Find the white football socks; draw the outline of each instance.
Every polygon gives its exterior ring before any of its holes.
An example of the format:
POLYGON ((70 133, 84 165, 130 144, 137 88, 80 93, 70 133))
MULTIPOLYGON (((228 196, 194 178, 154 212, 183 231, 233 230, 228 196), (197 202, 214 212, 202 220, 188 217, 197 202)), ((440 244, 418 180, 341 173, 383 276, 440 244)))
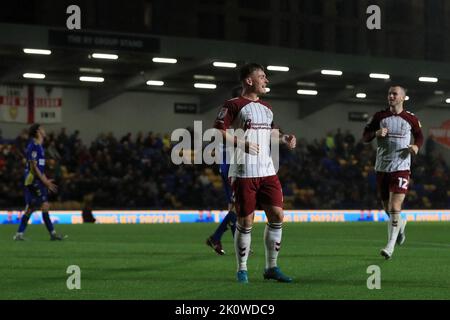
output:
MULTIPOLYGON (((390 220, 389 220, 387 224, 387 228, 388 230, 387 235, 388 241, 389 241, 391 233, 391 224, 390 220)), ((389 219, 390 219, 390 215, 388 211, 386 211, 387 216, 388 214, 389 219)))
POLYGON ((264 236, 265 250, 266 264, 266 268, 272 268, 277 266, 277 259, 281 244, 282 232, 282 223, 267 223, 265 227, 264 236))
POLYGON ((394 251, 394 248, 396 243, 397 237, 401 228, 402 224, 400 213, 398 212, 391 211, 389 225, 390 223, 390 232, 388 244, 387 243, 386 249, 392 252, 394 251))
POLYGON ((236 229, 234 239, 234 243, 236 255, 238 271, 247 270, 247 262, 250 250, 251 240, 251 232, 252 228, 245 228, 236 223, 236 229))
POLYGON ((406 226, 407 222, 407 219, 403 219, 401 220, 402 222, 400 232, 401 233, 403 234, 405 231, 406 226))

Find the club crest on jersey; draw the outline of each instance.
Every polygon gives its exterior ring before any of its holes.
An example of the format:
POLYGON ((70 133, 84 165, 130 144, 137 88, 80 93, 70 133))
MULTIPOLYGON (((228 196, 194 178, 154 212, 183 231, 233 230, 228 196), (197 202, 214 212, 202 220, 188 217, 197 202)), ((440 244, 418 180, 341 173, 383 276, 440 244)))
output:
POLYGON ((219 112, 217 118, 220 119, 224 119, 227 113, 228 109, 226 108, 222 108, 219 112))
POLYGON ((37 152, 36 151, 32 151, 31 156, 33 159, 37 157, 37 152))
POLYGON ((252 120, 250 119, 248 119, 245 121, 244 130, 246 130, 250 129, 252 125, 252 120))

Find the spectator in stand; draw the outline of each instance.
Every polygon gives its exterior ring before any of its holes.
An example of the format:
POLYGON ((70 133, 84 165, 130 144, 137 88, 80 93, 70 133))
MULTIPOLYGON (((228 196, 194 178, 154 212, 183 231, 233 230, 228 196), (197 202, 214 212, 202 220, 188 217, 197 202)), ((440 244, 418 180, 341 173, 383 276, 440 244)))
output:
MULTIPOLYGON (((138 209, 210 209, 225 208, 226 201, 220 186, 216 187, 204 171, 209 168, 215 173, 212 178, 220 178, 216 168, 205 165, 173 165, 170 159, 171 150, 173 145, 168 134, 144 133, 128 134, 117 140, 113 133, 102 133, 88 145, 82 143, 78 131, 68 134, 64 128, 56 134, 49 133, 45 146, 48 158, 48 176, 54 177, 60 193, 51 196, 51 202, 81 201, 89 194, 92 198, 91 209, 123 208, 138 209)), ((305 209, 370 209, 379 207, 373 192, 375 185, 373 163, 375 151, 371 145, 364 145, 347 130, 339 137, 339 130, 327 132, 327 137, 309 142, 304 139, 299 140, 295 152, 287 152, 281 145, 279 177, 286 194, 292 201, 286 202, 286 208, 305 209)), ((406 208, 446 208, 450 206, 448 192, 450 170, 444 159, 434 152, 417 155, 412 165, 413 175, 411 185, 411 194, 406 201, 406 208)), ((23 195, 17 183, 21 178, 25 164, 23 155, 29 135, 25 129, 8 144, 0 145, 0 205, 4 208, 21 209, 23 195)))

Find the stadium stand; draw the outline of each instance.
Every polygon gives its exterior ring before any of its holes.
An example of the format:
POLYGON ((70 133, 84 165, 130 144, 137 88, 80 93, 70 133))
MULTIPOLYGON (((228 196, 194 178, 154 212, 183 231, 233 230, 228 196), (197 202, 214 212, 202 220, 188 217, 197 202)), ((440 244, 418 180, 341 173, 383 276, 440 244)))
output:
MULTIPOLYGON (((222 182, 215 166, 199 165, 174 165, 170 160, 172 144, 169 135, 151 132, 133 135, 129 133, 117 139, 113 133, 102 133, 89 145, 82 143, 77 129, 68 135, 64 127, 58 133, 50 132, 44 144, 49 158, 47 175, 55 179, 60 190, 51 200, 55 209, 73 210, 86 208, 99 209, 195 209, 206 210, 223 208, 226 204, 222 188, 222 182)), ((348 131, 342 132, 339 128, 320 139, 309 141, 299 139, 298 146, 294 152, 281 148, 279 177, 282 182, 286 209, 366 209, 379 207, 375 191, 376 184, 373 166, 375 151, 371 144, 364 144, 348 131)), ((418 209, 445 208, 450 206, 449 168, 442 156, 434 151, 432 138, 428 138, 424 150, 413 161, 411 186, 405 209, 418 209)), ((14 209, 22 209, 23 198, 21 182, 25 163, 23 153, 28 137, 25 129, 14 139, 0 139, 0 207, 14 209)))

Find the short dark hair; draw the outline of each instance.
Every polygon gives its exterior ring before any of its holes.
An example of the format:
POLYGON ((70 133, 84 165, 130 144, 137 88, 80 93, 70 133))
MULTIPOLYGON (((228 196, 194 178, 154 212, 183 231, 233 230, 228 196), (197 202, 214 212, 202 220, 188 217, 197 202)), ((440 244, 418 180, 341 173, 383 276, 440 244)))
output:
POLYGON ((37 132, 40 126, 40 124, 36 123, 35 123, 31 125, 29 129, 29 136, 32 138, 36 138, 37 136, 37 132))
POLYGON ((398 87, 402 89, 404 92, 406 96, 408 90, 404 87, 400 85, 396 84, 395 85, 391 85, 389 88, 389 89, 394 87, 398 87))
POLYGON ((256 70, 260 70, 264 71, 264 67, 262 65, 255 63, 250 63, 245 65, 240 68, 239 76, 239 80, 242 81, 243 81, 252 73, 256 70))

